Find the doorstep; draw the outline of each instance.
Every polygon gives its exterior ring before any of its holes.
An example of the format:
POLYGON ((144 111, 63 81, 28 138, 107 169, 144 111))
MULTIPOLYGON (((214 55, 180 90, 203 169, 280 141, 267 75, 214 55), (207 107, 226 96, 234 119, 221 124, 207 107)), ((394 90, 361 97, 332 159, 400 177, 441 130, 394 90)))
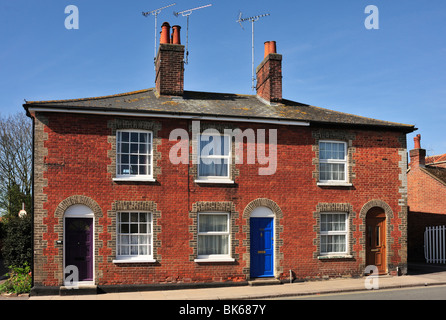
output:
POLYGON ((59 291, 59 295, 63 296, 76 295, 94 295, 98 293, 97 289, 97 285, 80 285, 76 288, 63 286, 60 287, 59 291))
POLYGON ((251 286, 255 286, 270 285, 274 285, 281 284, 281 281, 277 279, 273 278, 254 278, 250 280, 249 279, 248 284, 251 286))

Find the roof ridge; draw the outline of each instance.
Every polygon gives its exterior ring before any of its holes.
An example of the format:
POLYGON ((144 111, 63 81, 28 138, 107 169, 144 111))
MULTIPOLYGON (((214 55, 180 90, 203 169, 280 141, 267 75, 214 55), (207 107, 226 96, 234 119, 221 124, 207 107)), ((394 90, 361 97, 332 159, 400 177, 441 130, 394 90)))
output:
POLYGON ((154 89, 152 88, 147 88, 149 89, 144 89, 128 92, 110 95, 109 95, 94 97, 81 98, 71 99, 48 100, 36 101, 26 101, 26 104, 40 104, 47 103, 68 102, 74 102, 83 101, 98 100, 117 97, 131 95, 146 92, 147 92, 154 89))

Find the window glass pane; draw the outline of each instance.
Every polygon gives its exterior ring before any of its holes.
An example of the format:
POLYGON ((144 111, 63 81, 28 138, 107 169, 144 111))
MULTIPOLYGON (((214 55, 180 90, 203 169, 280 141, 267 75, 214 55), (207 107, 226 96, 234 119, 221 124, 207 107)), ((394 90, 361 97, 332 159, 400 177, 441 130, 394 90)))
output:
POLYGON ((139 139, 138 138, 139 134, 138 136, 138 133, 132 132, 131 135, 131 142, 138 142, 139 139))
POLYGON ((122 153, 129 153, 129 144, 127 143, 122 143, 121 145, 121 149, 120 147, 122 153))
POLYGON ((138 213, 132 212, 130 218, 131 216, 131 220, 129 221, 134 222, 138 222, 138 213))
POLYGON ((123 222, 128 222, 129 220, 129 213, 120 213, 120 221, 123 222))
POLYGON ((229 235, 198 235, 198 255, 226 254, 229 254, 229 235))
POLYGON ((148 213, 139 213, 139 221, 142 222, 147 222, 148 220, 148 213))
POLYGON ((123 233, 128 233, 130 229, 129 228, 129 224, 121 224, 121 228, 120 232, 123 233))
POLYGON ((139 246, 139 255, 146 255, 148 254, 148 250, 147 246, 139 246))
POLYGON ((130 238, 130 244, 138 244, 138 236, 134 235, 131 235, 130 238))
POLYGON ((139 140, 140 142, 144 143, 148 142, 148 134, 146 133, 140 133, 139 140))
POLYGON ((140 144, 139 147, 139 153, 142 154, 143 154, 147 153, 147 144, 143 143, 144 144, 140 144))
POLYGON ((199 217, 199 232, 227 232, 228 230, 228 219, 227 215, 223 215, 211 214, 210 215, 204 214, 200 214, 199 217))
POLYGON ((229 167, 227 159, 205 159, 207 160, 200 159, 199 172, 199 176, 210 176, 227 177, 228 175, 228 171, 229 167))
POLYGON ((127 246, 121 246, 120 254, 123 255, 129 255, 129 247, 127 246))
POLYGON ((208 135, 201 135, 200 138, 200 156, 219 155, 229 155, 230 144, 230 137, 223 135, 214 135, 216 136, 208 135))
POLYGON ((129 236, 127 235, 121 235, 121 244, 129 244, 129 236))
POLYGON ((128 142, 129 140, 129 133, 127 132, 123 132, 121 133, 122 135, 121 137, 123 142, 128 142))
POLYGON ((138 233, 138 224, 131 224, 130 227, 130 233, 138 233))

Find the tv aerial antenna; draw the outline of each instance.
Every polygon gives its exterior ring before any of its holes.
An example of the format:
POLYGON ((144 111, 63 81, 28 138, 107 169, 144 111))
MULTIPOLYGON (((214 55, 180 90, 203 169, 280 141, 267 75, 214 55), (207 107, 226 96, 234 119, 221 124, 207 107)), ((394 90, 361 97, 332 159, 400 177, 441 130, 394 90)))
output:
POLYGON ((255 90, 255 82, 256 78, 254 64, 254 22, 258 21, 259 19, 270 15, 269 13, 254 16, 246 18, 242 18, 242 12, 240 12, 239 17, 239 19, 235 22, 238 22, 244 31, 244 29, 242 23, 243 22, 250 21, 252 25, 252 90, 255 90))
POLYGON ((212 6, 212 4, 207 4, 209 5, 206 5, 190 9, 179 12, 175 12, 173 13, 177 18, 180 14, 184 17, 187 17, 187 23, 186 42, 186 55, 185 64, 188 64, 188 57, 189 53, 188 48, 188 41, 189 35, 188 37, 189 31, 189 18, 193 11, 200 9, 201 9, 212 6))
POLYGON ((142 15, 146 17, 152 15, 156 16, 155 17, 155 32, 154 51, 154 61, 156 60, 157 48, 157 17, 161 12, 162 10, 170 7, 176 5, 176 3, 174 3, 161 8, 146 12, 142 12, 142 15))

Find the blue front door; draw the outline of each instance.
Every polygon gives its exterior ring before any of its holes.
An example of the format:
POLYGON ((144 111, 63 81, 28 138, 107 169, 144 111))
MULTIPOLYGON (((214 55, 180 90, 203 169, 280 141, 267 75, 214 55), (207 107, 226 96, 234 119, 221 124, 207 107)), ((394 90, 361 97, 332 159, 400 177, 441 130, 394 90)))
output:
POLYGON ((250 234, 251 238, 250 251, 251 277, 274 277, 274 260, 273 231, 274 227, 273 218, 250 218, 250 234))

